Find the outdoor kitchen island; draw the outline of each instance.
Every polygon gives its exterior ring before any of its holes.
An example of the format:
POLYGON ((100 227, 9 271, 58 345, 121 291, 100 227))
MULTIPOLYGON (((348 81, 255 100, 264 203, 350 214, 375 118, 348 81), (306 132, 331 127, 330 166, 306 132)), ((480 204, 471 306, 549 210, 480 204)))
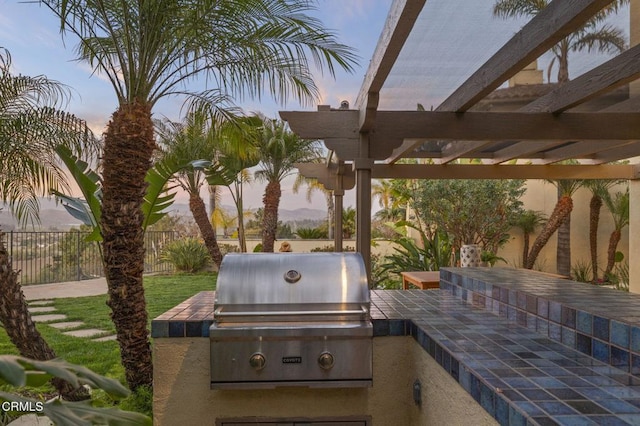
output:
POLYGON ((376 290, 371 292, 371 315, 373 322, 373 386, 368 388, 284 388, 244 390, 211 390, 209 328, 213 320, 215 292, 201 292, 152 321, 154 344, 154 424, 277 424, 302 424, 387 425, 458 425, 640 424, 640 296, 573 282, 530 271, 492 268, 442 269, 440 290, 376 290))

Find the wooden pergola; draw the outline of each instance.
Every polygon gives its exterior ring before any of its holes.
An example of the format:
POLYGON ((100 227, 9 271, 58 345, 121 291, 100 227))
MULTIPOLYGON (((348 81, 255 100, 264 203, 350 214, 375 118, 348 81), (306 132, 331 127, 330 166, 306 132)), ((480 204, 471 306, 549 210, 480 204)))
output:
MULTIPOLYGON (((640 85, 636 89, 632 82, 640 76, 640 45, 633 45, 634 39, 640 39, 640 21, 631 25, 632 47, 566 83, 557 85, 518 109, 510 112, 488 111, 478 107, 490 94, 609 4, 612 0, 555 0, 542 12, 527 23, 434 109, 429 111, 380 110, 381 91, 418 21, 428 22, 424 7, 426 0, 395 0, 354 105, 335 108, 320 106, 313 112, 280 112, 281 116, 300 137, 323 139, 331 154, 326 164, 299 164, 300 173, 316 178, 336 195, 336 211, 341 211, 343 190, 356 187, 357 233, 356 250, 362 254, 369 269, 371 225, 371 178, 458 179, 630 179, 631 202, 630 235, 640 235, 640 166, 632 161, 627 164, 610 164, 616 161, 640 156, 640 85), (622 88, 625 96, 603 107, 597 100, 622 88), (430 158, 432 164, 398 164, 402 158, 430 158), (452 164, 456 159, 482 159, 482 164, 452 164), (577 165, 558 164, 567 159, 579 160, 577 165)), ((640 262, 630 262, 630 291, 640 293, 640 262)), ((640 238, 630 237, 629 258, 640 259, 640 238)), ((342 247, 340 215, 336 215, 336 247, 342 247)), ((631 0, 632 15, 640 15, 640 0, 631 0)))

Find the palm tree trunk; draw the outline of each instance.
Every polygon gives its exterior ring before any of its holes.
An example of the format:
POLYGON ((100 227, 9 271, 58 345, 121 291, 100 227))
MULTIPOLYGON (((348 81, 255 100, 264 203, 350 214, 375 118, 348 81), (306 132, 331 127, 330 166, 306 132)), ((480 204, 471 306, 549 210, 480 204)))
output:
POLYGON ((566 217, 571 213, 573 206, 573 202, 571 197, 565 194, 557 203, 545 226, 535 240, 532 246, 524 268, 532 269, 539 254, 548 241, 560 226, 566 217))
MULTIPOLYGON (((25 297, 18 280, 18 272, 14 271, 8 252, 2 240, 4 234, 0 233, 0 321, 10 340, 16 347, 21 355, 28 358, 43 361, 50 360, 56 358, 56 354, 44 339, 37 329, 29 311, 25 297)), ((56 377, 51 382, 65 400, 80 400, 89 398, 88 392, 82 387, 76 389, 69 383, 56 377)))
POLYGON ((590 201, 590 224, 589 228, 591 263, 594 283, 599 279, 598 274, 597 243, 599 220, 600 213, 603 202, 601 197, 594 194, 590 201))
POLYGON ((523 267, 526 267, 527 261, 529 255, 530 235, 528 232, 524 232, 523 241, 523 252, 522 263, 523 267))
POLYGON ((605 277, 610 274, 612 270, 615 263, 615 257, 617 249, 617 246, 621 238, 621 232, 619 229, 615 229, 610 236, 608 250, 608 256, 607 265, 604 274, 605 277))
POLYGON ((328 212, 327 210, 328 228, 328 233, 327 235, 329 239, 334 239, 334 226, 333 226, 335 218, 335 208, 333 195, 333 191, 330 191, 326 194, 325 194, 327 206, 328 212))
POLYGON ((151 351, 147 327, 147 315, 143 284, 144 254, 143 214, 141 208, 146 187, 145 176, 151 165, 151 158, 155 146, 150 105, 133 102, 121 104, 108 125, 104 142, 103 171, 103 201, 101 222, 103 237, 103 251, 109 298, 107 303, 112 312, 111 317, 115 326, 127 382, 132 391, 143 385, 152 385, 152 370, 151 351))
POLYGON ((557 239, 556 260, 557 274, 565 276, 570 276, 571 270, 571 256, 570 237, 571 215, 570 213, 561 224, 557 231, 557 239))
POLYGON ((277 181, 270 181, 265 188, 265 193, 263 199, 264 206, 263 227, 263 235, 262 240, 263 252, 273 252, 277 229, 279 203, 281 195, 281 187, 280 182, 276 180, 277 181))
POLYGON ((217 241, 215 231, 207 214, 205 204, 203 200, 198 193, 190 193, 189 204, 190 210, 204 240, 205 245, 217 269, 219 270, 222 260, 222 256, 217 241))

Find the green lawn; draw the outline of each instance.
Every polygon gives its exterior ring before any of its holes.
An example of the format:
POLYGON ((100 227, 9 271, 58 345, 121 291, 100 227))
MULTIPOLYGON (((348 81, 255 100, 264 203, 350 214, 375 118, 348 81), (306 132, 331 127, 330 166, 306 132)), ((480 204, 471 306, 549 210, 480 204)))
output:
MULTIPOLYGON (((102 375, 118 379, 124 383, 124 371, 120 363, 118 345, 116 341, 94 342, 88 339, 66 336, 59 330, 44 324, 37 324, 38 329, 60 358, 72 363, 83 365, 102 375)), ((200 291, 211 290, 215 289, 216 274, 177 274, 165 276, 149 276, 144 278, 145 293, 149 317, 149 321, 200 291)), ((106 303, 107 295, 78 298, 54 299, 54 305, 58 312, 67 315, 67 321, 81 321, 86 324, 80 328, 95 328, 115 332, 114 328, 109 316, 110 311, 106 303)), ((17 354, 16 349, 9 340, 4 330, 0 327, 0 354, 17 354)))

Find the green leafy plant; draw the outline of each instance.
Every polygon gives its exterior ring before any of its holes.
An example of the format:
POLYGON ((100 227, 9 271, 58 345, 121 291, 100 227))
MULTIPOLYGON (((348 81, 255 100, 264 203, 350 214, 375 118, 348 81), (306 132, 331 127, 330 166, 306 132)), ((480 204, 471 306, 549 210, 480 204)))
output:
POLYGON ((384 261, 380 266, 381 270, 380 273, 388 272, 396 274, 399 278, 400 272, 407 271, 437 271, 442 267, 449 266, 452 248, 448 233, 438 229, 429 236, 422 230, 407 222, 399 222, 399 224, 413 228, 419 232, 420 240, 419 246, 414 239, 407 237, 401 237, 392 241, 399 246, 394 248, 395 253, 390 255, 385 256, 384 261))
POLYGON ((161 261, 165 261, 170 263, 175 267, 177 271, 188 272, 193 273, 202 270, 209 263, 210 259, 209 253, 204 245, 200 240, 190 237, 174 241, 166 245, 162 251, 160 257, 161 261))
MULTIPOLYGON (((336 248, 332 245, 327 245, 325 246, 312 248, 309 252, 334 252, 336 248)), ((342 251, 345 252, 355 252, 355 248, 351 246, 345 246, 342 251)))
MULTIPOLYGON (((38 361, 18 356, 4 355, 0 357, 0 380, 14 387, 19 388, 26 386, 41 387, 54 377, 62 379, 70 383, 76 388, 82 385, 87 385, 93 388, 101 389, 111 396, 119 399, 128 396, 130 392, 119 381, 99 375, 86 368, 60 360, 38 361)), ((0 391, 0 400, 14 403, 16 408, 27 407, 40 411, 57 424, 89 425, 94 424, 131 425, 151 425, 151 419, 139 413, 125 411, 113 408, 92 407, 88 402, 69 402, 57 400, 46 403, 14 393, 0 391)))
POLYGON ((304 239, 327 239, 327 230, 318 228, 304 228, 302 227, 297 229, 295 233, 299 238, 304 239))
POLYGON ((507 261, 503 258, 498 256, 494 253, 489 251, 482 251, 481 254, 481 262, 486 265, 493 267, 498 261, 503 261, 501 262, 507 263, 507 261))
POLYGON ((574 280, 580 282, 584 282, 586 283, 591 281, 592 273, 593 273, 592 268, 590 263, 580 260, 578 260, 571 269, 571 275, 574 280))

